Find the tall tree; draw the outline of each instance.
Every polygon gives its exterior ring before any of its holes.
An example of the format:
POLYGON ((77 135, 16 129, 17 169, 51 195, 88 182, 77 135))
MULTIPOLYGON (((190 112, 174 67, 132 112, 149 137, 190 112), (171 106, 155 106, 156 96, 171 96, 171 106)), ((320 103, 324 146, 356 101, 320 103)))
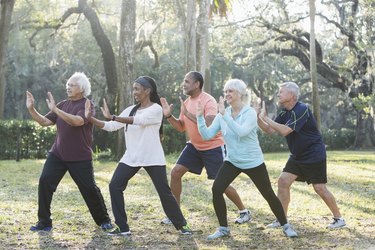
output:
POLYGON ((204 76, 205 80, 204 88, 205 92, 211 93, 210 75, 209 66, 209 51, 208 47, 209 35, 209 24, 208 20, 210 7, 209 0, 200 0, 199 3, 199 13, 197 21, 197 41, 196 50, 197 66, 197 70, 201 72, 204 76))
POLYGON ((196 18, 196 1, 194 0, 187 0, 186 18, 185 33, 184 39, 185 43, 185 70, 187 71, 196 70, 197 68, 196 61, 197 63, 196 50, 197 46, 196 45, 196 22, 195 24, 196 18))
MULTIPOLYGON (((119 108, 118 112, 120 112, 126 107, 133 104, 132 89, 132 84, 134 80, 134 71, 135 49, 135 37, 136 15, 136 0, 122 0, 121 15, 120 34, 119 57, 119 63, 118 67, 119 71, 119 83, 118 108, 119 108)), ((123 132, 119 133, 117 143, 118 141, 116 155, 119 156, 124 152, 124 139, 123 132)))
POLYGON ((5 80, 6 50, 9 38, 10 27, 11 23, 12 14, 15 2, 15 0, 1 0, 0 5, 1 10, 0 15, 0 119, 2 119, 4 115, 5 93, 6 82, 5 80))
POLYGON ((313 112, 317 122, 318 129, 320 129, 321 120, 320 109, 319 92, 319 88, 317 78, 316 54, 315 35, 315 17, 316 11, 315 4, 315 0, 309 0, 310 18, 310 40, 309 38, 310 44, 310 72, 312 85, 313 107, 313 112))
POLYGON ((180 20, 183 30, 184 50, 185 54, 184 59, 185 59, 184 63, 185 71, 197 70, 201 72, 205 80, 204 89, 206 92, 211 93, 211 83, 209 65, 209 50, 208 46, 209 36, 209 17, 214 14, 218 14, 221 16, 225 16, 230 5, 230 0, 199 0, 201 1, 189 0, 186 1, 186 11, 179 0, 175 1, 177 9, 177 14, 180 20), (199 7, 198 18, 197 15, 197 2, 199 7))

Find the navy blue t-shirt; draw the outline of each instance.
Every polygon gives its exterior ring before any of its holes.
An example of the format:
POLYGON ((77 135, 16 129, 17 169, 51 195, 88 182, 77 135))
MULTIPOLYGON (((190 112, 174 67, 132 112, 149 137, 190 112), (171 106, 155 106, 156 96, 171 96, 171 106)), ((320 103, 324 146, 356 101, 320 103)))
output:
POLYGON ((275 122, 286 125, 294 131, 287 135, 286 138, 289 149, 291 153, 290 158, 293 160, 303 163, 312 163, 319 162, 326 159, 326 153, 325 146, 323 142, 322 137, 317 127, 316 121, 311 111, 307 105, 298 101, 295 106, 290 110, 283 109, 276 118, 275 122))

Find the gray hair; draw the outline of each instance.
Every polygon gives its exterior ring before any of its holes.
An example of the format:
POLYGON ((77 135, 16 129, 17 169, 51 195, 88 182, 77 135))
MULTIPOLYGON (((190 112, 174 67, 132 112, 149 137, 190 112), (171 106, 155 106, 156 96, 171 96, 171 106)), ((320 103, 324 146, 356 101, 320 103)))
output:
POLYGON ((288 89, 289 91, 295 95, 298 100, 300 93, 300 91, 299 86, 294 82, 285 82, 279 85, 280 88, 284 87, 288 89))
POLYGON ((66 84, 67 87, 69 83, 73 82, 77 84, 82 92, 83 96, 87 96, 90 95, 91 91, 91 84, 87 76, 82 72, 75 72, 69 79, 66 84))
POLYGON ((248 103, 250 98, 250 96, 248 92, 247 85, 242 80, 238 79, 231 79, 227 81, 224 86, 224 91, 228 90, 229 89, 237 91, 241 96, 241 100, 245 103, 248 103))

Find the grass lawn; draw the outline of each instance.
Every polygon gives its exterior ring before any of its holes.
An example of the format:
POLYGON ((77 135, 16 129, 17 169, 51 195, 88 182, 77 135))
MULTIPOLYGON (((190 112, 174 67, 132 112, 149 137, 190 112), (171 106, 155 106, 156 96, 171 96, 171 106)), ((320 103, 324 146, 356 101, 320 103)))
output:
MULTIPOLYGON (((205 173, 200 176, 189 174, 185 175, 183 183, 182 209, 191 227, 202 232, 191 236, 182 236, 171 226, 160 225, 160 222, 165 216, 156 192, 146 172, 142 170, 131 180, 125 194, 125 198, 132 237, 113 237, 105 235, 94 223, 76 186, 68 174, 63 179, 54 196, 52 204, 53 224, 54 228, 51 232, 40 233, 30 232, 29 227, 37 221, 37 201, 38 179, 45 160, 0 161, 0 249, 375 249, 375 152, 333 151, 328 153, 328 187, 335 196, 348 225, 346 228, 331 231, 325 228, 331 220, 331 214, 322 200, 318 198, 311 186, 303 183, 295 183, 292 188, 292 198, 289 211, 289 219, 299 234, 299 238, 291 239, 284 237, 281 229, 266 229, 265 225, 275 219, 266 202, 261 196, 247 176, 241 174, 233 184, 237 189, 245 204, 252 212, 253 220, 249 223, 236 226, 233 222, 237 215, 236 207, 227 199, 229 225, 233 237, 207 242, 206 237, 213 232, 218 226, 211 200, 211 188, 212 182, 207 180, 205 173)), ((112 219, 108 185, 117 162, 94 162, 97 184, 101 189, 112 219)), ((288 157, 287 153, 265 154, 266 163, 274 190, 277 191, 277 179, 288 157)), ((167 156, 169 172, 173 165, 177 155, 167 156)))

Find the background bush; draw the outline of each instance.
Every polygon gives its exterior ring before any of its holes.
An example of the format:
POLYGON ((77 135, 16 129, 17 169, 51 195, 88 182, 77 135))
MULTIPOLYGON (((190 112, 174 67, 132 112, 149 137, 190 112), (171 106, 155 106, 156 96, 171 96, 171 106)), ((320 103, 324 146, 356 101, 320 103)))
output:
POLYGON ((44 127, 40 126, 35 122, 28 120, 1 120, 0 123, 0 160, 9 159, 32 159, 45 158, 48 151, 51 147, 53 143, 55 135, 55 127, 44 127))
MULTIPOLYGON (((15 159, 15 160, 24 159, 36 159, 45 158, 54 141, 56 131, 55 126, 47 127, 39 126, 36 122, 29 120, 0 120, 0 160, 15 159)), ((94 141, 93 146, 94 158, 100 160, 115 160, 112 153, 117 146, 116 133, 109 133, 95 127, 94 132, 94 141)), ((355 131, 343 128, 341 129, 328 129, 322 130, 323 140, 326 145, 328 150, 333 150, 346 149, 350 148, 354 141, 355 137, 355 131)), ((164 124, 164 133, 163 146, 166 154, 179 153, 184 147, 186 140, 185 133, 181 133, 177 131, 169 124, 164 124)), ((279 152, 288 150, 285 138, 275 134, 269 136, 259 131, 258 136, 263 152, 279 152)))

